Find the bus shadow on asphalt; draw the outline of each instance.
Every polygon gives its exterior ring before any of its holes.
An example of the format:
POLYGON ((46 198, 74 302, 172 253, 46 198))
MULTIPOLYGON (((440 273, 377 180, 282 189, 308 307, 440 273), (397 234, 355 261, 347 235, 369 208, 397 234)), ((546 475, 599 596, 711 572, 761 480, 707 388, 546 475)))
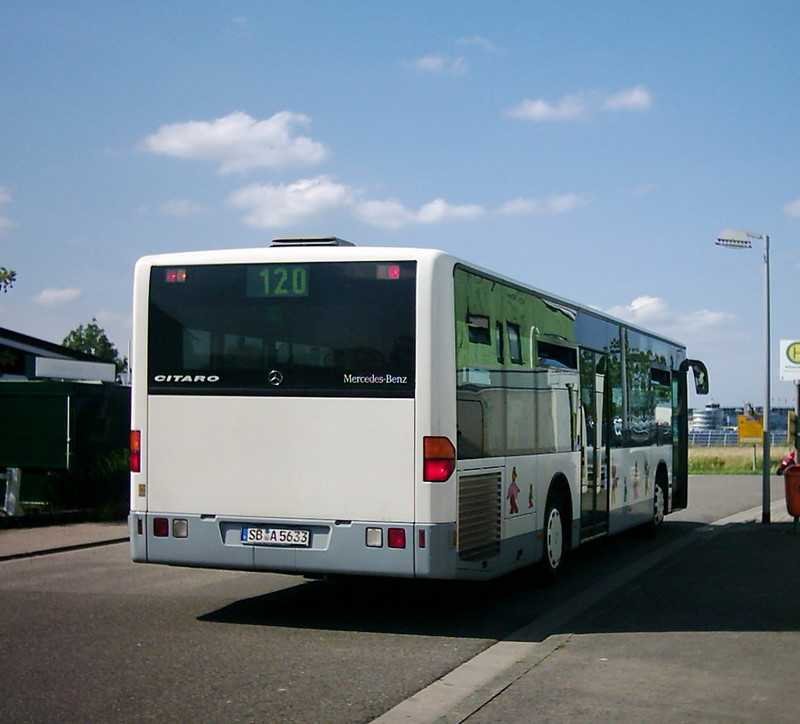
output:
MULTIPOLYGON (((237 601, 199 617, 201 622, 494 640, 506 638, 525 625, 601 585, 609 575, 702 526, 698 522, 668 522, 653 540, 637 530, 593 543, 575 551, 559 582, 548 586, 537 569, 527 568, 489 582, 439 582, 372 578, 305 582, 290 588, 237 601)), ((791 524, 774 524, 768 528, 747 524, 731 524, 709 539, 700 538, 597 601, 573 620, 541 635, 569 632, 578 633, 626 632, 800 630, 800 618, 796 614, 796 601, 800 600, 800 578, 794 573, 800 552, 800 536, 791 536, 791 524)), ((518 635, 516 640, 535 640, 518 635)))
POLYGON ((699 545, 690 544, 678 554, 644 573, 622 589, 615 591, 585 613, 552 633, 590 634, 648 632, 800 632, 800 617, 797 612, 797 603, 800 599, 800 577, 796 574, 800 557, 800 535, 794 535, 792 523, 774 523, 767 527, 750 523, 733 523, 724 526, 717 535, 699 545))

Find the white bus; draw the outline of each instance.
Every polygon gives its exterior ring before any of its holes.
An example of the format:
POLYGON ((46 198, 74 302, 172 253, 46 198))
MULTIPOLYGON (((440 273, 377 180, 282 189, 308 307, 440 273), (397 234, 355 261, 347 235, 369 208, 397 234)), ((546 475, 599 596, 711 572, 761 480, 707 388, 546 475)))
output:
POLYGON ((505 278, 432 249, 360 247, 330 239, 277 240, 268 248, 166 254, 139 259, 135 270, 132 355, 131 552, 137 562, 317 575, 350 574, 448 579, 488 579, 539 561, 550 575, 560 570, 566 551, 591 539, 643 524, 660 525, 665 515, 687 503, 687 369, 692 366, 699 393, 708 390, 703 363, 687 359, 684 346, 593 310, 505 278))

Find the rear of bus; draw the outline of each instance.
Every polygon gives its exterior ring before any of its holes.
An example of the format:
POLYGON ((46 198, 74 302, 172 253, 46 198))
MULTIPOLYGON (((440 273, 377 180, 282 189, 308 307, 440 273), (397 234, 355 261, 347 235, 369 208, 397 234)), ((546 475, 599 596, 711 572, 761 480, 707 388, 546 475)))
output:
MULTIPOLYGON (((138 562, 316 574, 415 576, 415 493, 423 474, 423 436, 432 434, 428 423, 417 424, 417 416, 430 410, 430 399, 417 408, 420 311, 420 275, 431 271, 413 250, 288 245, 281 248, 152 256, 141 259, 136 266, 134 292, 131 536, 132 558, 138 562)), ((453 462, 444 440, 442 474, 451 475, 453 462)))

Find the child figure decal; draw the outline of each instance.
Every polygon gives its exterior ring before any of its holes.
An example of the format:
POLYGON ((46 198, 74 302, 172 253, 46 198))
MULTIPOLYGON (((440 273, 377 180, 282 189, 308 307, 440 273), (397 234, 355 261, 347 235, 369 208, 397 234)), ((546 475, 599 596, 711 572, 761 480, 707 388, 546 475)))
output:
POLYGON ((517 474, 516 467, 513 467, 512 472, 512 482, 508 489, 506 497, 509 501, 509 514, 512 515, 519 512, 517 501, 517 498, 521 491, 516 481, 517 479, 517 474))
POLYGON ((616 465, 612 465, 611 476, 612 480, 611 489, 611 501, 612 507, 616 502, 617 495, 617 491, 619 484, 619 478, 616 465))

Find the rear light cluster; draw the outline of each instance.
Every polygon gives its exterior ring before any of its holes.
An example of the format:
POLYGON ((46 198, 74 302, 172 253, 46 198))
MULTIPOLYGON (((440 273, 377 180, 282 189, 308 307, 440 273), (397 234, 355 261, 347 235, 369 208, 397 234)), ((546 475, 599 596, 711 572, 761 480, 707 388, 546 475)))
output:
POLYGON ((452 443, 447 437, 439 436, 426 436, 423 440, 423 480, 427 482, 446 482, 455 470, 456 452, 452 443))
POLYGON ((169 534, 169 519, 157 517, 153 519, 153 533, 155 537, 167 537, 169 534))
MULTIPOLYGON (((156 537, 168 537, 170 530, 170 519, 163 517, 157 517, 153 519, 153 535, 156 537)), ((188 538, 188 519, 172 519, 172 536, 176 538, 188 538)))
POLYGON ((186 282, 187 278, 187 271, 184 269, 167 269, 165 275, 165 281, 168 283, 182 283, 186 282))
MULTIPOLYGON (((406 532, 404 528, 388 528, 386 538, 388 548, 403 549, 406 547, 406 532)), ((382 528, 376 527, 368 527, 366 530, 366 546, 376 548, 383 547, 384 532, 382 528)))
POLYGON ((141 472, 141 432, 138 430, 131 430, 130 435, 130 472, 137 473, 141 472))

